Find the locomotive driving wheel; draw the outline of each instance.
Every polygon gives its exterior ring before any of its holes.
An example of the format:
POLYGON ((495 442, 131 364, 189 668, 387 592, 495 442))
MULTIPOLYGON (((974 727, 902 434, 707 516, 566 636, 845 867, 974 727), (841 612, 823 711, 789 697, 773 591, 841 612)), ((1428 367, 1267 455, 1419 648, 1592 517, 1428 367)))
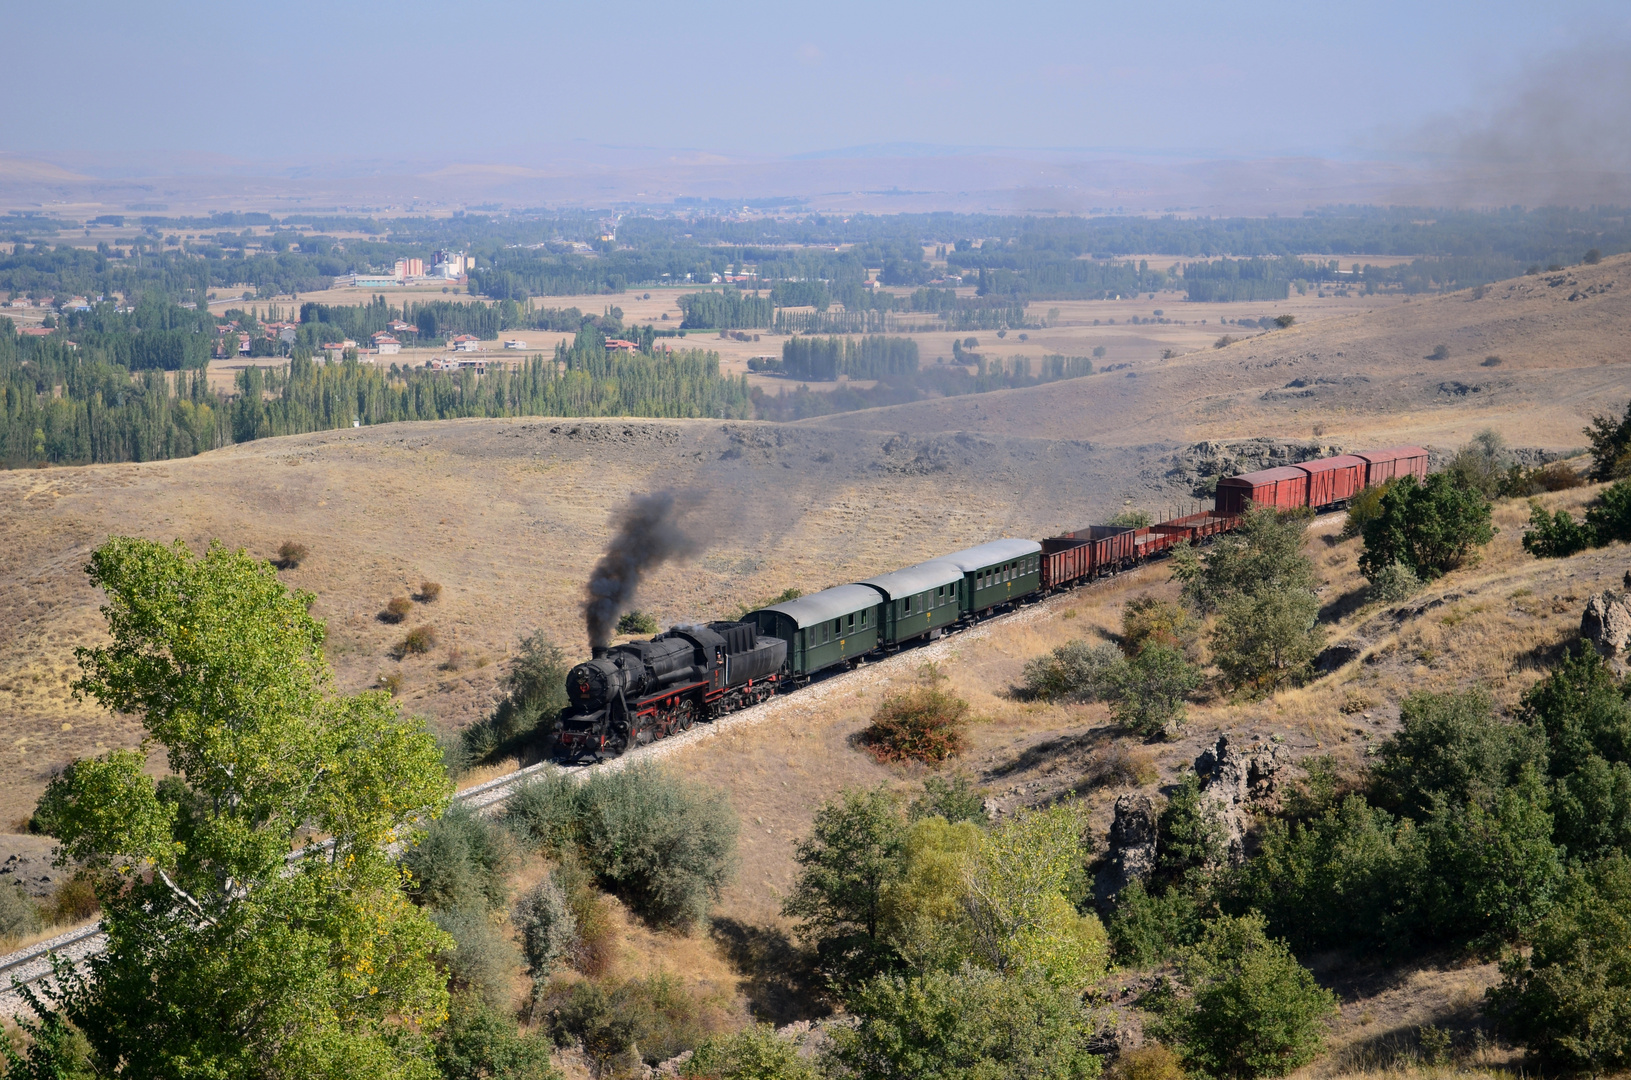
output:
POLYGON ((678 731, 684 731, 691 728, 695 720, 696 713, 694 703, 688 699, 680 702, 674 712, 674 729, 678 731))

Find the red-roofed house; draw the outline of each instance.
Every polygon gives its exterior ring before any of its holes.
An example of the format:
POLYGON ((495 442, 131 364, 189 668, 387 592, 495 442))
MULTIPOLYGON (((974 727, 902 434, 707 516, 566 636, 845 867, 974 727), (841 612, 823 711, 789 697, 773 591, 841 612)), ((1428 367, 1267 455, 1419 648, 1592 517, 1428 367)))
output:
POLYGON ((473 352, 478 350, 480 346, 480 340, 472 335, 457 335, 448 342, 455 351, 468 352, 473 352))

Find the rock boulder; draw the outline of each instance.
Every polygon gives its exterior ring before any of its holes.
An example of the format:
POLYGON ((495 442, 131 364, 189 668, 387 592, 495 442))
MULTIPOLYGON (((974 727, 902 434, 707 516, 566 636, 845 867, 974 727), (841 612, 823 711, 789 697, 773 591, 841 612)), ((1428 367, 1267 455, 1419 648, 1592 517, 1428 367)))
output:
POLYGON ((1631 597, 1621 593, 1607 591, 1589 596, 1581 621, 1581 636, 1592 643, 1603 656, 1608 657, 1623 654, 1631 643, 1631 597))

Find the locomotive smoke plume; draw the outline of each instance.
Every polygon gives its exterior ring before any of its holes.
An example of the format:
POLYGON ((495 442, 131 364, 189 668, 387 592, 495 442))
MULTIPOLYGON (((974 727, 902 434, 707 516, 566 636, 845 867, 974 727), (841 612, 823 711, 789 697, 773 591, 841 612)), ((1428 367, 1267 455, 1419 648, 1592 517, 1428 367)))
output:
POLYGON ((614 519, 614 535, 607 549, 594 568, 585 589, 584 612, 591 649, 607 646, 620 615, 630 608, 645 574, 668 561, 689 558, 699 551, 702 543, 684 520, 700 501, 693 493, 671 491, 661 491, 633 496, 614 519))

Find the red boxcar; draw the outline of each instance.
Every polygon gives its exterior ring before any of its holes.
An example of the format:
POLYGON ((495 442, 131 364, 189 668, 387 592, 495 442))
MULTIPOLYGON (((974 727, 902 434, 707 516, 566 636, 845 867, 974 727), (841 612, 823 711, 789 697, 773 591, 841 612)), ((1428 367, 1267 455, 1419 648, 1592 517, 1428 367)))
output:
POLYGON ((1368 464, 1362 457, 1347 454, 1303 463, 1294 467, 1308 474, 1308 488, 1307 505, 1318 508, 1330 506, 1349 500, 1365 487, 1368 464))
POLYGON ((1216 512, 1221 515, 1240 514, 1246 510, 1248 502, 1255 505, 1290 509, 1307 505, 1308 474, 1299 468, 1286 466, 1220 479, 1216 494, 1216 512))
POLYGON ((1413 475, 1419 480, 1425 480, 1428 469, 1428 452, 1419 446, 1399 446, 1380 450, 1360 452, 1355 455, 1367 463, 1365 487, 1379 486, 1398 476, 1413 475))

